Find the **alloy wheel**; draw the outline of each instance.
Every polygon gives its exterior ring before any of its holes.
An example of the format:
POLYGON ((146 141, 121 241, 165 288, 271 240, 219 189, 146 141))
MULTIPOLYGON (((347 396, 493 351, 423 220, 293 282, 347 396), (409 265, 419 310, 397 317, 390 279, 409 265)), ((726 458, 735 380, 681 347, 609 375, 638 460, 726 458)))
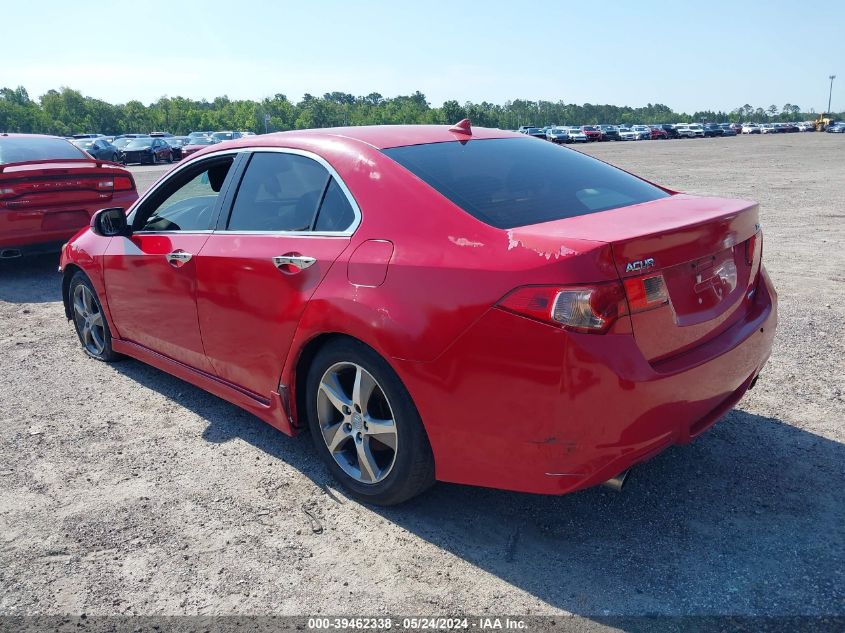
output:
POLYGON ((326 446, 338 466, 349 476, 358 482, 366 484, 375 484, 384 480, 390 473, 396 461, 398 437, 394 415, 385 393, 374 377, 360 365, 349 362, 340 362, 329 367, 321 378, 317 392, 317 414, 319 426, 326 446))
POLYGON ((95 356, 101 356, 105 349, 106 343, 105 324, 102 313, 91 290, 85 284, 78 284, 74 290, 73 297, 74 318, 83 344, 87 351, 95 356))

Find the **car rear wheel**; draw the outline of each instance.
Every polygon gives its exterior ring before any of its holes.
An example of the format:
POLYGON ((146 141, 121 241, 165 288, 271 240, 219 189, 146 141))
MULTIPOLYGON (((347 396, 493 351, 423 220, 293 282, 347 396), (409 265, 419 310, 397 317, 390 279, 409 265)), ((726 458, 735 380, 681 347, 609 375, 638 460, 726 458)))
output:
POLYGON ((332 473, 354 496, 363 501, 379 505, 395 505, 421 493, 434 483, 434 462, 430 446, 418 412, 407 390, 387 362, 369 347, 352 340, 343 340, 330 343, 319 351, 310 366, 307 377, 307 419, 317 451, 332 473))
POLYGON ((72 316, 75 328, 84 351, 93 358, 107 362, 119 359, 120 355, 113 351, 110 330, 97 294, 87 277, 81 272, 76 272, 71 281, 69 287, 69 297, 71 302, 72 316))

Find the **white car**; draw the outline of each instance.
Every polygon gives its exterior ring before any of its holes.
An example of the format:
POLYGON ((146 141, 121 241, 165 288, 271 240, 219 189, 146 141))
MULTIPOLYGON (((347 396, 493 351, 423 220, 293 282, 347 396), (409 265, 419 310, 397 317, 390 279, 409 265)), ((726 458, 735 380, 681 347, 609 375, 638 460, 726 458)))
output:
POLYGON ((796 125, 801 133, 802 132, 813 131, 814 129, 813 125, 809 123, 805 122, 801 122, 796 124, 796 125))
POLYGON ((630 129, 637 134, 637 138, 635 140, 651 140, 651 127, 644 125, 635 125, 630 129))
POLYGON ((776 133, 779 131, 774 124, 769 123, 765 123, 760 126, 760 130, 761 134, 771 134, 776 133))
POLYGON ((580 128, 575 126, 572 126, 567 128, 569 138, 569 142, 582 142, 586 143, 589 140, 586 134, 580 128))
POLYGON ((703 137, 705 136, 703 127, 697 123, 681 123, 675 125, 675 129, 676 129, 680 138, 690 138, 703 137))
POLYGON ((760 126, 755 123, 742 123, 742 134, 759 134, 761 131, 760 126))
POLYGON ((639 136, 637 132, 633 131, 632 127, 622 126, 618 128, 618 131, 620 140, 637 140, 639 136))

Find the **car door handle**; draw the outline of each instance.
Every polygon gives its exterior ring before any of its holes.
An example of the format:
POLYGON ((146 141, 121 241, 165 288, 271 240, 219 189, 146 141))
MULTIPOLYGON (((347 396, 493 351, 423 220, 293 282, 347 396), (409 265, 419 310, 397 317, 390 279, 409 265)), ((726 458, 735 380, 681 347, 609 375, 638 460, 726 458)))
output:
POLYGON ((310 267, 317 261, 316 258, 294 254, 272 257, 273 264, 281 271, 288 274, 292 274, 310 267))
POLYGON ((175 251, 167 254, 166 258, 169 264, 175 268, 179 268, 191 260, 193 255, 190 253, 180 250, 175 251))

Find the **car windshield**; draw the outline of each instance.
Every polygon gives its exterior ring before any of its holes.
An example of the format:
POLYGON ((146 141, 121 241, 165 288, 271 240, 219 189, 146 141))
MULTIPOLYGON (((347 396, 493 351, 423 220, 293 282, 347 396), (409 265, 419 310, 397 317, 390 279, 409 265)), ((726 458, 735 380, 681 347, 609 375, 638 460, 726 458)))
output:
POLYGON ((596 128, 592 126, 584 126, 582 129, 585 131, 596 131, 596 128))
POLYGON ((32 136, 8 137, 0 137, 0 164, 4 164, 40 160, 71 160, 90 159, 84 152, 66 140, 52 137, 32 136))
POLYGON ((129 143, 126 145, 125 149, 129 150, 138 149, 143 149, 152 146, 153 142, 153 138, 138 138, 136 139, 131 139, 129 143))
POLYGON ((387 149, 384 153, 420 178, 454 203, 479 220, 497 228, 506 229, 588 214, 668 197, 667 193, 655 186, 607 164, 572 150, 562 148, 552 143, 538 143, 525 137, 425 144, 387 149))
POLYGON ((208 145, 215 144, 213 140, 207 137, 196 137, 190 140, 190 144, 197 145, 208 145))
POLYGON ((229 132, 219 132, 212 135, 214 139, 221 140, 231 140, 233 137, 233 133, 229 132))

